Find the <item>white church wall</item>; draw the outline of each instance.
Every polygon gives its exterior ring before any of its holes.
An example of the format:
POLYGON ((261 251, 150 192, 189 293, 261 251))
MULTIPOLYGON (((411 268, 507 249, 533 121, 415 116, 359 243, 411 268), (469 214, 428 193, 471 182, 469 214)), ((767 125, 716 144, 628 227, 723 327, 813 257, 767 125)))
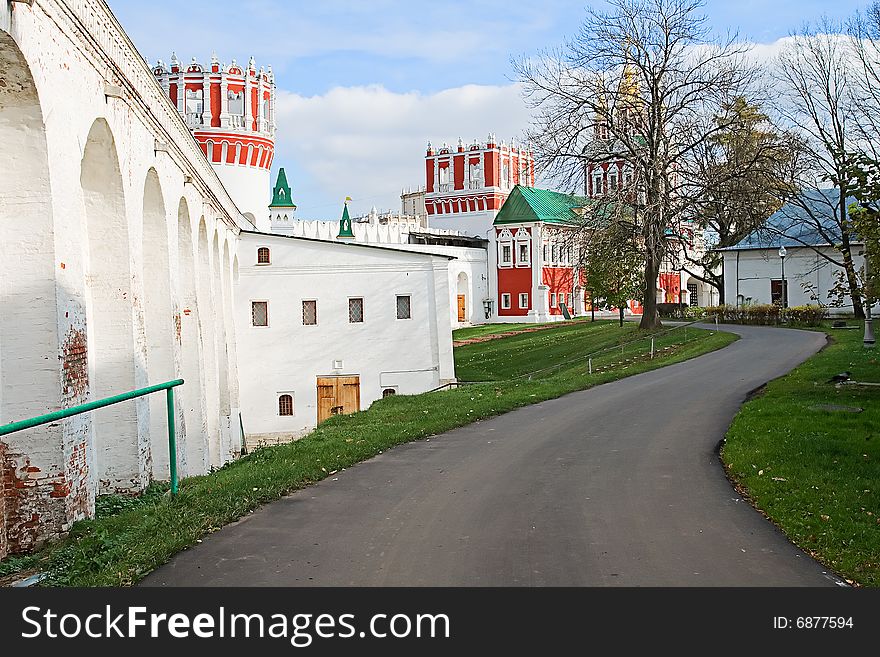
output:
POLYGON ((360 377, 360 409, 366 409, 389 388, 400 394, 415 394, 430 390, 454 378, 449 302, 449 258, 381 248, 287 238, 262 234, 242 233, 239 248, 239 276, 235 291, 235 318, 237 329, 242 421, 249 440, 292 438, 311 430, 317 423, 317 378, 347 375, 360 377), (252 326, 252 303, 268 302, 268 327, 252 326), (349 298, 363 298, 364 322, 349 323, 349 298), (397 319, 396 299, 398 295, 411 297, 411 319, 397 319), (303 325, 303 301, 316 301, 317 325, 303 325), (292 394, 294 415, 279 416, 279 395, 292 394), (257 248, 270 247, 271 264, 257 265, 257 248))
MULTIPOLYGON (((765 304, 771 303, 771 281, 782 279, 782 262, 777 249, 724 251, 724 271, 725 299, 730 306, 740 303, 765 304)), ((835 285, 837 273, 843 270, 822 257, 811 248, 788 248, 785 260, 785 274, 788 290, 788 306, 794 306, 821 303, 825 305, 829 304, 828 291, 835 285)), ((852 304, 847 298, 848 303, 839 308, 829 308, 829 314, 845 314, 853 312, 852 304)), ((857 270, 864 266, 864 257, 855 254, 854 263, 857 270)), ((830 247, 820 247, 833 257, 839 255, 830 247)))
POLYGON ((430 253, 452 257, 448 269, 450 322, 453 329, 471 325, 487 323, 483 301, 489 296, 487 249, 438 245, 412 244, 401 244, 397 248, 430 253), (459 321, 458 300, 459 295, 465 296, 465 321, 459 321))

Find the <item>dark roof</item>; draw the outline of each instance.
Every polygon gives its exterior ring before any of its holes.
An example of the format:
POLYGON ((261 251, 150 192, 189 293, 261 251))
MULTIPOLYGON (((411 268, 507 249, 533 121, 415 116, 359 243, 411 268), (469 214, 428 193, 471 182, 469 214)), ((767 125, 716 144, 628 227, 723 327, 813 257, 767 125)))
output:
POLYGON ((541 189, 525 187, 516 184, 494 220, 495 225, 537 222, 571 225, 581 224, 580 218, 574 210, 589 204, 590 200, 583 197, 541 189))
MULTIPOLYGON (((789 248, 798 248, 824 246, 833 246, 826 236, 837 242, 841 237, 835 214, 839 207, 839 198, 837 190, 833 189, 812 190, 802 194, 794 201, 786 204, 766 220, 765 226, 754 231, 734 246, 718 249, 722 251, 777 249, 782 246, 789 248)), ((847 207, 859 201, 854 197, 847 197, 845 202, 847 207)))
POLYGON ((445 258, 449 260, 458 259, 452 256, 406 249, 347 241, 343 242, 339 241, 327 240, 297 236, 248 230, 241 230, 240 233, 270 237, 297 240, 328 245, 334 245, 344 247, 366 248, 412 254, 445 258))
POLYGON ((478 248, 487 249, 488 245, 488 240, 480 237, 472 237, 460 235, 440 235, 428 233, 414 233, 410 232, 408 244, 419 244, 460 247, 469 248, 478 248))

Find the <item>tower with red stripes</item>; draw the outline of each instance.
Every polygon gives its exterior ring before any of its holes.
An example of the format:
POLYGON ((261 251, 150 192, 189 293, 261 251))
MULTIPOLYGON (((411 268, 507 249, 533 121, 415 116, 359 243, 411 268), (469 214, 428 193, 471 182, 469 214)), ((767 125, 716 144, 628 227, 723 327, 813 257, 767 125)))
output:
POLYGON ((253 57, 245 68, 234 61, 229 65, 221 64, 215 54, 207 67, 194 59, 184 67, 173 53, 169 67, 160 61, 153 69, 154 74, 176 106, 239 209, 261 230, 269 230, 269 218, 266 200, 270 195, 270 171, 274 154, 275 124, 275 83, 271 67, 257 69, 253 57))
POLYGON ((460 138, 455 148, 444 144, 437 149, 429 142, 426 155, 426 191, 425 200, 429 223, 432 228, 453 229, 468 235, 486 238, 497 213, 515 185, 533 188, 535 177, 533 152, 529 149, 518 147, 514 141, 509 144, 497 141, 494 134, 490 134, 485 143, 475 142, 465 145, 460 138))

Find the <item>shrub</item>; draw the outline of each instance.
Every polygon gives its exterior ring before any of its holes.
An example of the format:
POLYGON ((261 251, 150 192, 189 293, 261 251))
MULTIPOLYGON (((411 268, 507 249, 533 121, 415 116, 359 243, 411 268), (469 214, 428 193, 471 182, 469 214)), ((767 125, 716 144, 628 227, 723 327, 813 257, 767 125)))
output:
POLYGON ((787 308, 785 311, 785 316, 790 322, 801 324, 808 326, 819 326, 821 321, 826 315, 826 308, 818 305, 804 305, 787 308))
POLYGON ((743 314, 742 321, 747 324, 764 325, 773 325, 778 324, 781 318, 781 306, 774 304, 755 304, 757 305, 744 306, 742 309, 743 314))
POLYGON ((684 314, 685 318, 694 320, 699 319, 705 317, 707 313, 707 309, 702 307, 696 306, 686 306, 684 314))

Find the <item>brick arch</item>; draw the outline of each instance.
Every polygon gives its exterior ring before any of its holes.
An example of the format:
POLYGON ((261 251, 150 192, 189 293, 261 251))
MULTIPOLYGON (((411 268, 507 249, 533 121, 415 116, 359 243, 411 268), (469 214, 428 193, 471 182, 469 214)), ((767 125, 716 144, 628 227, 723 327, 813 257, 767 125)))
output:
MULTIPOLYGON (((73 321, 59 327, 55 275, 55 222, 44 117, 37 86, 25 57, 10 35, 0 30, 0 141, 3 145, 4 164, 0 182, 0 262, 0 425, 53 411, 68 401, 78 402, 86 394, 88 384, 83 324, 71 329, 73 321), (62 340, 70 350, 62 351, 62 340)), ((73 513, 79 513, 79 504, 67 503, 69 475, 65 455, 65 429, 58 425, 38 427, 6 436, 0 444, 0 558, 6 553, 25 552, 40 545, 46 539, 62 531, 73 513)), ((74 495, 85 495, 88 507, 88 486, 74 485, 74 495)))

